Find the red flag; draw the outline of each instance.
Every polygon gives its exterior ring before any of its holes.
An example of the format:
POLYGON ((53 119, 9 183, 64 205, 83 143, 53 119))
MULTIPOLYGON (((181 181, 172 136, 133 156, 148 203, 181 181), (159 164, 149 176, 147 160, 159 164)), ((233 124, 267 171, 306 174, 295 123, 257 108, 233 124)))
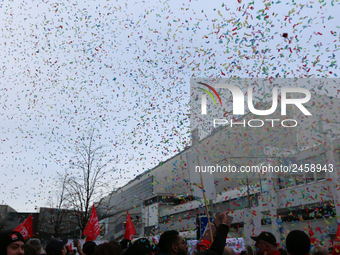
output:
POLYGON ((93 241, 97 238, 100 233, 100 229, 97 215, 94 204, 93 205, 90 218, 83 233, 86 237, 86 241, 93 241))
POLYGON ((318 242, 316 238, 315 239, 315 235, 311 228, 309 224, 308 225, 309 235, 310 237, 311 245, 314 245, 315 246, 318 242))
POLYGON ((334 242, 335 240, 335 242, 340 241, 340 225, 339 223, 337 230, 335 238, 334 242))
POLYGON ((13 230, 19 232, 23 235, 23 236, 25 240, 31 237, 33 237, 33 215, 30 215, 28 218, 17 227, 13 230))
POLYGON ((134 226, 132 222, 129 214, 127 210, 127 215, 125 231, 124 239, 132 240, 133 239, 133 235, 136 234, 136 231, 134 226))
POLYGON ((69 251, 72 251, 73 250, 72 243, 72 241, 69 245, 65 245, 65 247, 68 247, 69 251))

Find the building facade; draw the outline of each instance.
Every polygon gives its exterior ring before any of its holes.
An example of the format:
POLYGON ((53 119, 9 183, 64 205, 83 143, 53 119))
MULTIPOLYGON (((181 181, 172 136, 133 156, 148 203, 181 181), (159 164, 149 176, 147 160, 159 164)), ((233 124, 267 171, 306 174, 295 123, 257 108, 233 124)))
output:
MULTIPOLYGON (((198 230, 198 218, 206 213, 204 200, 194 195, 191 175, 200 174, 189 169, 188 153, 196 153, 197 147, 201 145, 201 150, 214 166, 235 166, 237 170, 247 165, 249 172, 202 172, 203 179, 208 176, 213 177, 213 182, 205 185, 214 185, 216 190, 216 197, 208 202, 211 216, 223 210, 229 210, 233 218, 231 237, 244 237, 247 243, 252 243, 250 236, 257 235, 262 231, 271 231, 281 243, 291 229, 299 229, 308 232, 308 225, 313 229, 317 238, 327 245, 329 240, 328 234, 337 230, 337 218, 340 214, 339 192, 337 188, 340 152, 340 139, 336 131, 326 131, 330 122, 336 123, 340 109, 339 99, 315 95, 308 106, 313 115, 308 117, 299 115, 293 108, 289 117, 297 119, 299 125, 294 129, 286 129, 279 131, 270 128, 258 129, 240 125, 234 129, 222 126, 217 128, 207 137, 200 139, 190 147, 149 171, 140 175, 118 190, 104 201, 98 211, 99 217, 107 223, 107 232, 103 239, 121 239, 124 235, 124 227, 127 210, 133 220, 137 231, 136 236, 157 235, 166 230, 175 229, 188 238, 196 239, 198 230), (260 166, 277 167, 290 170, 281 172, 256 171, 260 166), (330 108, 325 112, 319 112, 319 105, 330 108), (115 209, 108 211, 104 208, 113 207, 115 209)), ((256 117, 248 114, 237 121, 241 122, 256 117)), ((275 119, 279 118, 276 112, 271 116, 264 117, 275 119)))

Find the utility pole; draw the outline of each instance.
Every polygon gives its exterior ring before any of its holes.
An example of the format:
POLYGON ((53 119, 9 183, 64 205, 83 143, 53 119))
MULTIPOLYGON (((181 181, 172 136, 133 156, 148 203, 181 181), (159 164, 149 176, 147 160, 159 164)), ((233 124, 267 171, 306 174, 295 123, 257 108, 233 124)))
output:
POLYGON ((141 227, 140 236, 143 237, 144 237, 145 232, 144 234, 145 219, 144 216, 145 214, 145 210, 143 206, 144 200, 145 199, 140 198, 135 195, 133 197, 138 199, 141 200, 141 227))

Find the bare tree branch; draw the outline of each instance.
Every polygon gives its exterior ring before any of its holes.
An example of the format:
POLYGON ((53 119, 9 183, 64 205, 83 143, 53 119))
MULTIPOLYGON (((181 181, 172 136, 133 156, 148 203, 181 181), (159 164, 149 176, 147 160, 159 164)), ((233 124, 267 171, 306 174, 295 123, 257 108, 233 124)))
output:
POLYGON ((68 208, 72 208, 73 213, 77 216, 78 226, 83 234, 83 232, 89 219, 93 203, 97 208, 105 196, 114 190, 114 183, 112 178, 111 183, 106 177, 115 172, 115 171, 113 158, 105 159, 109 155, 106 154, 102 145, 95 147, 95 131, 93 128, 87 137, 80 137, 75 143, 73 154, 74 154, 70 161, 70 166, 66 180, 65 189, 65 201, 68 208))
POLYGON ((68 231, 68 227, 75 223, 70 218, 70 212, 66 208, 66 198, 68 177, 68 173, 66 170, 64 174, 58 173, 57 192, 54 196, 49 197, 48 204, 49 208, 41 208, 42 213, 41 214, 41 225, 38 229, 45 229, 45 232, 51 233, 54 237, 58 238, 68 231))

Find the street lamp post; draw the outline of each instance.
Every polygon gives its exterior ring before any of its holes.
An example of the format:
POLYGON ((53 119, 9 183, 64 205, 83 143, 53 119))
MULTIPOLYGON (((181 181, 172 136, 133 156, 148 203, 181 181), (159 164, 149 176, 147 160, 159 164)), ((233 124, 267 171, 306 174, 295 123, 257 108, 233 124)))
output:
POLYGON ((135 195, 133 197, 138 199, 141 200, 141 234, 140 232, 141 237, 144 237, 144 224, 145 226, 144 219, 144 214, 145 214, 143 205, 144 199, 140 198, 135 195))

